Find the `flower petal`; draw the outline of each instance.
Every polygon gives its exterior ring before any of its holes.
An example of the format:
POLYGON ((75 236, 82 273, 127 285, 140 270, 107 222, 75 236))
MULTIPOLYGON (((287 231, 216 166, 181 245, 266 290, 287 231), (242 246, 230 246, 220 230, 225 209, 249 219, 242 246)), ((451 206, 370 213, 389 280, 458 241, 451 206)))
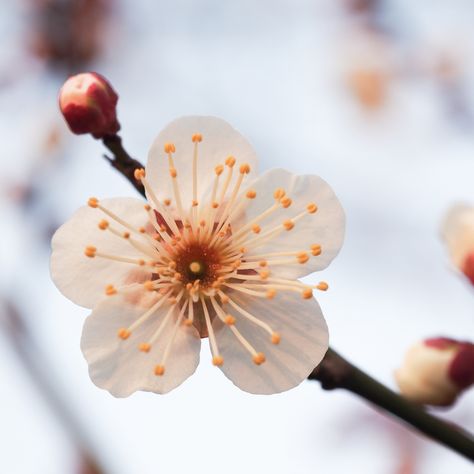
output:
POLYGON ((173 155, 183 206, 187 209, 192 204, 193 162, 194 144, 191 137, 197 133, 202 134, 202 141, 198 145, 197 177, 198 189, 197 198, 200 202, 212 186, 215 175, 214 168, 219 164, 223 165, 227 157, 232 156, 236 158, 236 166, 231 183, 231 189, 236 180, 239 165, 245 163, 250 165, 249 179, 256 176, 257 160, 254 150, 247 140, 224 120, 215 117, 197 116, 186 116, 178 119, 170 123, 157 137, 151 147, 146 168, 147 178, 158 197, 162 199, 174 199, 172 181, 170 177, 168 159, 164 149, 165 143, 173 143, 176 150, 173 155))
MULTIPOLYGON (((106 218, 110 221, 110 225, 121 231, 126 229, 110 220, 100 209, 84 206, 76 211, 72 218, 60 227, 54 235, 52 241, 51 276, 58 289, 68 298, 79 305, 91 308, 104 296, 104 290, 107 285, 119 286, 125 284, 146 280, 149 276, 150 272, 128 263, 123 263, 101 258, 87 258, 84 254, 85 246, 95 246, 98 250, 111 254, 132 257, 142 258, 143 254, 136 250, 127 240, 114 235, 107 230, 100 230, 97 225, 102 219, 106 218)), ((144 202, 133 198, 102 199, 101 204, 132 225, 138 227, 144 225, 147 220, 147 215, 144 209, 144 202)))
POLYGON ((114 397, 125 397, 139 390, 166 393, 179 385, 194 372, 199 362, 200 338, 195 328, 182 325, 179 326, 165 366, 165 372, 161 377, 154 374, 154 367, 161 363, 166 346, 172 335, 177 316, 177 309, 165 326, 156 343, 152 345, 149 352, 141 352, 138 347, 140 343, 146 343, 163 320, 170 306, 161 308, 131 333, 128 339, 122 340, 117 335, 119 329, 128 327, 145 312, 146 308, 128 303, 125 299, 119 297, 102 301, 85 321, 81 342, 81 348, 89 366, 89 373, 92 380, 98 387, 108 390, 114 397))
POLYGON ((445 217, 441 227, 441 235, 447 246, 449 253, 454 265, 459 268, 462 268, 467 254, 474 252, 474 207, 464 204, 457 204, 451 208, 445 217))
MULTIPOLYGON (((274 169, 266 172, 258 178, 251 186, 257 193, 256 197, 247 207, 245 211, 245 221, 250 221, 274 204, 273 196, 275 188, 283 188, 288 196, 293 200, 289 208, 280 208, 261 222, 261 232, 282 226, 283 221, 289 219, 306 210, 306 206, 310 203, 316 204, 318 209, 314 214, 307 214, 300 220, 296 222, 293 229, 283 232, 263 245, 247 247, 248 255, 258 255, 277 252, 306 251, 311 258, 305 263, 300 265, 294 256, 294 264, 271 266, 269 261, 269 266, 272 274, 292 279, 301 277, 313 272, 325 269, 338 253, 344 240, 345 220, 344 212, 338 199, 329 185, 319 177, 314 175, 307 175, 297 176, 283 169, 274 169), (318 256, 311 256, 311 248, 312 244, 320 244, 322 251, 318 256)), ((249 237, 254 238, 255 234, 249 237)))
POLYGON ((251 355, 236 338, 229 328, 216 318, 213 324, 220 352, 224 360, 221 370, 236 386, 250 393, 269 394, 281 392, 299 385, 321 361, 328 349, 328 329, 320 308, 315 299, 303 300, 300 295, 281 293, 271 300, 238 295, 233 293, 231 297, 238 305, 268 325, 281 336, 280 344, 272 344, 270 334, 235 311, 229 303, 224 309, 236 318, 235 326, 257 351, 265 355, 266 361, 258 366, 254 363, 251 355))

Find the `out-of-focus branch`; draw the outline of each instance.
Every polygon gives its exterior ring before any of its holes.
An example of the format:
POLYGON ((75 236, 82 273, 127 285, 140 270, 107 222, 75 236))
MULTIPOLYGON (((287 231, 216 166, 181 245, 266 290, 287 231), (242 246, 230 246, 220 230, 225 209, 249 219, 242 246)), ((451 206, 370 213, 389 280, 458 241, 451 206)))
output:
POLYGON ((78 474, 104 474, 108 472, 92 447, 90 440, 67 403, 58 392, 52 381, 51 374, 47 369, 47 363, 42 359, 41 352, 27 327, 25 319, 17 307, 12 301, 0 300, 0 327, 11 344, 12 349, 29 377, 58 420, 65 429, 77 451, 79 465, 77 470, 78 474))
POLYGON ((377 381, 353 365, 333 350, 329 349, 321 364, 313 370, 307 379, 319 381, 325 390, 331 390, 339 388, 345 389, 363 398, 377 407, 397 418, 431 439, 440 443, 469 459, 474 461, 474 438, 469 433, 430 414, 419 405, 409 401, 377 381))
MULTIPOLYGON (((420 406, 410 402, 378 382, 346 360, 330 348, 320 365, 313 370, 308 379, 319 381, 325 390, 343 388, 363 398, 377 407, 406 423, 428 437, 446 446, 469 459, 474 461, 474 439, 470 434, 429 414, 420 406)), ((104 138, 104 143, 114 154, 114 158, 111 162, 112 166, 124 175, 141 194, 145 195, 143 187, 140 187, 134 177, 134 170, 143 168, 142 164, 136 160, 132 159, 124 149, 119 137, 104 138)))

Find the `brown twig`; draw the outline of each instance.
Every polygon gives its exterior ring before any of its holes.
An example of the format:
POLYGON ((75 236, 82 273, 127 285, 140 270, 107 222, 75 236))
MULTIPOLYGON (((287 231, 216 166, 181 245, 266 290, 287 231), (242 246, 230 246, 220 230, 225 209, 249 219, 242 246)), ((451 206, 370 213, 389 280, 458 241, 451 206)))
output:
MULTIPOLYGON (((459 428, 427 413, 422 407, 407 400, 398 394, 392 391, 350 363, 330 348, 320 365, 313 370, 307 379, 319 381, 325 390, 343 388, 363 398, 385 412, 401 420, 429 438, 442 444, 474 462, 474 439, 470 434, 459 428)), ((123 174, 141 194, 145 196, 144 188, 134 179, 134 170, 144 166, 139 162, 131 158, 123 148, 121 140, 118 136, 104 138, 104 143, 114 155, 114 160, 109 159, 113 167, 123 174)))

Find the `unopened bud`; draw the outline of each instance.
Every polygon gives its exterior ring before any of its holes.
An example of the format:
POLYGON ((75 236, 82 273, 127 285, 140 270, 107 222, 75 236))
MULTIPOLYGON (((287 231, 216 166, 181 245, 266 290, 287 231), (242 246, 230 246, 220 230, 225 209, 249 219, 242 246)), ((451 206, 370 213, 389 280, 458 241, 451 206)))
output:
POLYGON ((102 138, 107 135, 115 135, 121 127, 116 116, 116 108, 118 96, 108 81, 102 76, 96 73, 82 73, 71 77, 65 82, 60 91, 59 96, 59 103, 60 109, 71 131, 76 134, 83 134, 90 133, 96 138, 102 138))
POLYGON ((440 406, 450 406, 462 392, 474 383, 474 344, 467 342, 461 342, 446 338, 433 338, 425 340, 414 345, 407 352, 402 367, 396 371, 395 377, 402 395, 411 400, 422 404, 440 406))

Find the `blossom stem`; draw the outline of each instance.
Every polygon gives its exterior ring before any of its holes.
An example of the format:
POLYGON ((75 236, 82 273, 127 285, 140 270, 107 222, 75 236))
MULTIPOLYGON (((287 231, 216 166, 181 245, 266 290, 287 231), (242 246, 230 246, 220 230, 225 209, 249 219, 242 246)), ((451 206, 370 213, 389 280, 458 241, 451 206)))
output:
POLYGON ((474 462, 474 436, 450 422, 446 422, 430 414, 421 406, 406 399, 374 379, 356 367, 330 348, 320 365, 308 376, 308 380, 316 380, 320 382, 323 389, 328 390, 343 388, 361 397, 381 409, 398 418, 429 438, 442 444, 474 462))
MULTIPOLYGON (((320 365, 313 370, 307 379, 319 381, 324 389, 329 390, 343 388, 363 398, 377 407, 398 418, 433 440, 442 444, 474 462, 474 438, 467 432, 428 413, 423 407, 407 400, 375 380, 343 358, 330 348, 320 365)), ((119 135, 109 136, 103 138, 104 145, 115 155, 113 159, 107 158, 113 167, 125 176, 140 194, 145 195, 145 191, 142 184, 136 181, 133 170, 144 167, 141 163, 134 159, 124 150, 119 135)))

